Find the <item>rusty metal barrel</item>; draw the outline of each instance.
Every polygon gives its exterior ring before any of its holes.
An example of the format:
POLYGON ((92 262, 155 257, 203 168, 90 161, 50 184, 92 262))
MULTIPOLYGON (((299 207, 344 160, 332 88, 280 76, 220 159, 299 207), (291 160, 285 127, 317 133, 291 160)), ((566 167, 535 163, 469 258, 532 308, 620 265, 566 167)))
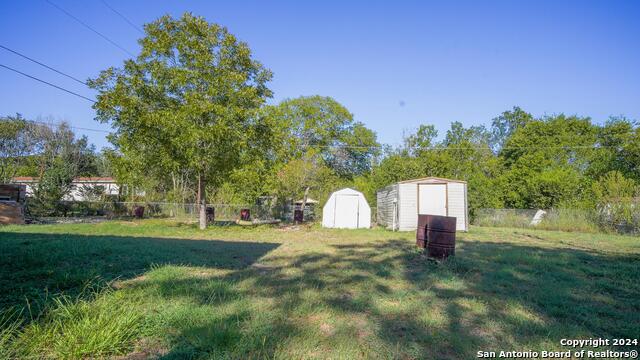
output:
POLYGON ((144 217, 144 213, 145 207, 143 206, 136 206, 134 209, 134 216, 137 218, 142 218, 144 217))
POLYGON ((419 247, 427 249, 428 256, 436 258, 444 258, 455 255, 456 218, 452 217, 431 215, 418 215, 418 226, 416 236, 416 242, 419 247))
POLYGON ((213 224, 215 219, 215 208, 213 207, 206 207, 206 220, 207 224, 213 224))

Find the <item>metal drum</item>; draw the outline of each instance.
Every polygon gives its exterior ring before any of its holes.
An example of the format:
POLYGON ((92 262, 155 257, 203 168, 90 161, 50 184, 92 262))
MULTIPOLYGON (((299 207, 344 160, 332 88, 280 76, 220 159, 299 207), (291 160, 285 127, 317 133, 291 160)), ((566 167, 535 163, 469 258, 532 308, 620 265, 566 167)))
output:
POLYGON ((438 258, 444 258, 455 255, 456 218, 443 216, 429 215, 418 215, 418 226, 416 236, 416 242, 419 247, 427 249, 428 256, 438 258))
POLYGON ((240 214, 240 219, 243 221, 249 221, 250 219, 250 209, 241 209, 240 214))

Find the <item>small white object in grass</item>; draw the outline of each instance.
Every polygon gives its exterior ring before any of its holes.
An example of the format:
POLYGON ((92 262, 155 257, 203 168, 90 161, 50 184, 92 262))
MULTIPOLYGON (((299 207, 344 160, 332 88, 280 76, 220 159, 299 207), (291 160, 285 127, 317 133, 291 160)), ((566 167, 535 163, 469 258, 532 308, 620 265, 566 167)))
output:
POLYGON ((542 220, 546 214, 546 211, 539 209, 535 214, 531 222, 530 221, 530 225, 535 226, 539 224, 542 220))

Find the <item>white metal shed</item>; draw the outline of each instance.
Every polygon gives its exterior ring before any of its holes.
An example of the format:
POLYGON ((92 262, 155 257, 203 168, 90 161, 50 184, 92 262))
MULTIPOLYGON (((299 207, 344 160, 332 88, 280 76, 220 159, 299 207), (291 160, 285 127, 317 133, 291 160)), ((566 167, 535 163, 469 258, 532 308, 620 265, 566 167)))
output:
POLYGON ((468 231, 468 216, 467 183, 463 181, 432 177, 403 181, 390 185, 377 191, 377 223, 392 230, 409 231, 417 229, 418 214, 439 215, 456 217, 456 230, 461 231, 468 231))
POLYGON ((330 197, 323 208, 322 226, 329 228, 369 228, 371 224, 371 209, 362 193, 349 188, 346 188, 332 193, 330 197))

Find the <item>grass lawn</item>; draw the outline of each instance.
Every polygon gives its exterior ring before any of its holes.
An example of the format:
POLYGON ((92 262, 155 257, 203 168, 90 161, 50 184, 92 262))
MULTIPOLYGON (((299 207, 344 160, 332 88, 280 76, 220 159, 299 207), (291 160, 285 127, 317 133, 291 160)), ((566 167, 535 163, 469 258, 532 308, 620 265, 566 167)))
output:
POLYGON ((570 350, 558 344, 562 338, 640 338, 640 239, 622 236, 495 228, 472 228, 470 232, 458 234, 457 257, 441 263, 427 260, 414 246, 414 233, 398 233, 382 230, 329 230, 316 227, 291 229, 268 227, 215 227, 202 232, 189 225, 158 220, 116 221, 97 224, 11 226, 0 227, 0 358, 114 358, 118 359, 253 358, 385 358, 414 359, 431 358, 473 358, 478 350, 570 350))

